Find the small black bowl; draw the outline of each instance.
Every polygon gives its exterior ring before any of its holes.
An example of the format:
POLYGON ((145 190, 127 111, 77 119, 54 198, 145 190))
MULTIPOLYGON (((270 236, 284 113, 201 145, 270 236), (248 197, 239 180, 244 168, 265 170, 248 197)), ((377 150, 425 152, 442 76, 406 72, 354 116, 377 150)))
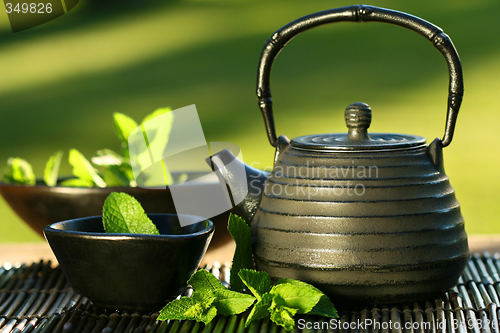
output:
POLYGON ((173 214, 148 214, 158 229, 161 235, 127 234, 112 234, 104 232, 101 216, 82 218, 55 223, 44 228, 44 234, 72 288, 77 292, 89 298, 96 307, 112 310, 151 312, 159 311, 168 301, 174 299, 186 289, 186 282, 200 265, 214 232, 213 223, 209 220, 192 224, 185 227, 180 227, 177 216, 173 214))

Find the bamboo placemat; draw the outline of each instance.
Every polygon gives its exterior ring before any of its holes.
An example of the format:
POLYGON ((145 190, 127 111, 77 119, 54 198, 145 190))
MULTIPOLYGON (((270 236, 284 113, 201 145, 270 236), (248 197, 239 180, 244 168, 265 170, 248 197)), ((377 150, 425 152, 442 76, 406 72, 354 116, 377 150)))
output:
MULTIPOLYGON (((286 332, 267 319, 253 322, 248 329, 243 328, 247 314, 228 317, 218 316, 208 325, 191 321, 157 321, 157 313, 131 313, 107 312, 96 309, 89 300, 73 291, 59 267, 52 267, 50 262, 42 262, 13 266, 6 264, 0 267, 0 333, 56 332, 101 333, 122 332, 126 333, 167 332, 286 332)), ((373 332, 380 333, 397 332, 422 333, 426 332, 475 333, 500 333, 498 325, 500 298, 500 254, 473 254, 458 284, 454 289, 442 294, 439 298, 425 301, 372 307, 350 308, 343 308, 337 304, 340 316, 339 321, 332 321, 328 318, 309 316, 297 317, 295 332, 351 332, 356 333, 373 332)), ((223 282, 227 282, 229 266, 216 264, 204 267, 223 282)))

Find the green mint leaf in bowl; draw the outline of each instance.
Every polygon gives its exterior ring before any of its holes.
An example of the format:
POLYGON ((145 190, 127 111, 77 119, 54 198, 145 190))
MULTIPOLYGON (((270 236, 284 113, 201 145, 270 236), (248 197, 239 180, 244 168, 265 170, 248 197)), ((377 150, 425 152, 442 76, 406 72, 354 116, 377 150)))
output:
MULTIPOLYGON (((169 107, 165 107, 163 108, 159 108, 154 111, 145 117, 141 122, 141 124, 143 124, 152 119, 165 113, 172 111, 173 110, 169 107)), ((169 125, 170 127, 172 126, 170 125, 169 125)))
POLYGON ((123 157, 121 156, 117 153, 109 149, 102 149, 97 151, 91 159, 92 163, 99 166, 121 165, 123 162, 123 157))
POLYGON ((61 186, 68 187, 84 187, 89 188, 94 187, 94 183, 92 181, 84 179, 76 178, 72 178, 64 180, 58 184, 61 186))
POLYGON ((9 184, 28 185, 35 185, 36 181, 31 165, 25 160, 21 158, 15 157, 17 158, 9 158, 7 162, 7 171, 3 178, 4 182, 9 184))
POLYGON ((105 182, 108 187, 126 187, 130 186, 130 180, 126 171, 124 167, 115 165, 109 165, 104 171, 103 177, 105 182))
POLYGON ((105 231, 108 233, 127 233, 150 234, 160 234, 152 221, 148 217, 139 202, 133 197, 125 193, 117 192, 112 192, 106 199, 103 208, 103 214, 102 219, 105 231))
POLYGON ((133 130, 138 127, 137 122, 130 117, 124 114, 118 112, 114 112, 113 116, 115 128, 117 135, 124 144, 128 145, 128 137, 133 130))
POLYGON ((46 164, 44 171, 44 180, 47 186, 52 187, 56 185, 57 183, 58 175, 61 162, 64 153, 61 149, 51 156, 46 164))
POLYGON ((97 151, 91 159, 92 163, 104 169, 102 176, 107 187, 135 187, 136 185, 133 172, 130 164, 124 160, 126 159, 110 149, 104 149, 97 151))
POLYGON ((174 120, 174 114, 170 108, 160 108, 145 117, 139 126, 129 134, 128 139, 127 146, 134 148, 129 151, 129 157, 142 172, 137 179, 137 183, 147 187, 153 186, 161 186, 173 184, 174 180, 163 158, 155 167, 151 168, 151 154, 154 156, 161 156, 168 143, 174 120))
POLYGON ((73 175, 78 178, 94 182, 97 186, 102 188, 107 186, 103 179, 99 176, 94 168, 86 158, 78 150, 74 149, 70 149, 69 156, 69 162, 73 167, 73 175))

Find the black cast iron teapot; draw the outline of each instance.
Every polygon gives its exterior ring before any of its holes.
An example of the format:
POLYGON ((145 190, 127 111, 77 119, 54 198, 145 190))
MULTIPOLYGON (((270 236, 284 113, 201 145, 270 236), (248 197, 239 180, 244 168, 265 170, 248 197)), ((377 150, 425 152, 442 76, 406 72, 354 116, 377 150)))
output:
POLYGON ((276 147, 274 170, 269 174, 245 165, 247 179, 243 181, 231 171, 237 161, 230 151, 223 151, 211 157, 212 168, 224 178, 234 197, 247 197, 233 209, 251 224, 255 259, 258 269, 266 271, 274 278, 294 278, 312 283, 331 296, 367 302, 399 302, 429 297, 454 286, 466 263, 469 253, 463 218, 453 190, 443 167, 442 149, 450 144, 463 94, 462 70, 458 55, 450 39, 440 28, 419 18, 400 12, 370 6, 358 5, 320 12, 299 19, 285 26, 272 35, 265 46, 259 63, 257 95, 271 145, 276 147), (449 70, 449 90, 447 119, 444 139, 436 139, 427 147, 425 138, 413 135, 378 133, 367 133, 371 120, 371 108, 365 103, 353 103, 344 111, 348 134, 316 134, 289 139, 275 134, 270 87, 270 74, 273 60, 288 41, 298 34, 316 26, 341 21, 369 22, 374 21, 390 23, 416 31, 431 41, 446 59, 449 70))

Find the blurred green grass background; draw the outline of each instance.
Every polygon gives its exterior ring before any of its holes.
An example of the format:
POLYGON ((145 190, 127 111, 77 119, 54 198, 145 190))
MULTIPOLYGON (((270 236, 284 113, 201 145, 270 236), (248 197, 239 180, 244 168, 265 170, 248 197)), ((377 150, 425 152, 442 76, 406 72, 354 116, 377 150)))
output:
MULTIPOLYGON (((68 174, 70 169, 66 161, 69 148, 77 148, 89 157, 99 148, 119 149, 112 122, 112 112, 122 112, 139 120, 158 107, 169 106, 177 108, 196 103, 207 142, 233 142, 241 147, 244 160, 262 168, 272 165, 274 150, 268 143, 255 95, 256 68, 262 47, 273 32, 292 20, 317 11, 355 4, 351 1, 255 0, 196 0, 86 2, 82 0, 76 8, 63 16, 43 25, 14 34, 10 29, 6 13, 0 14, 0 163, 4 164, 9 156, 26 158, 34 167, 35 173, 41 178, 46 160, 59 148, 66 151, 62 174, 68 174)), ((432 140, 443 135, 446 112, 448 77, 446 63, 437 50, 420 35, 402 28, 380 23, 340 23, 313 29, 295 38, 278 57, 273 68, 272 86, 277 133, 292 137, 315 133, 346 132, 342 113, 349 103, 360 101, 370 104, 373 111, 372 131, 417 134, 432 140)), ((500 2, 485 0, 403 1, 379 0, 368 4, 407 12, 425 19, 441 27, 451 37, 461 56, 465 81, 465 95, 452 144, 444 150, 446 169, 461 205, 468 233, 500 233, 498 218, 500 211, 500 158, 498 153, 500 112, 496 99, 500 90, 500 22, 489 14, 500 11, 500 2)), ((0 204, 0 242, 41 241, 1 199, 0 204)))

